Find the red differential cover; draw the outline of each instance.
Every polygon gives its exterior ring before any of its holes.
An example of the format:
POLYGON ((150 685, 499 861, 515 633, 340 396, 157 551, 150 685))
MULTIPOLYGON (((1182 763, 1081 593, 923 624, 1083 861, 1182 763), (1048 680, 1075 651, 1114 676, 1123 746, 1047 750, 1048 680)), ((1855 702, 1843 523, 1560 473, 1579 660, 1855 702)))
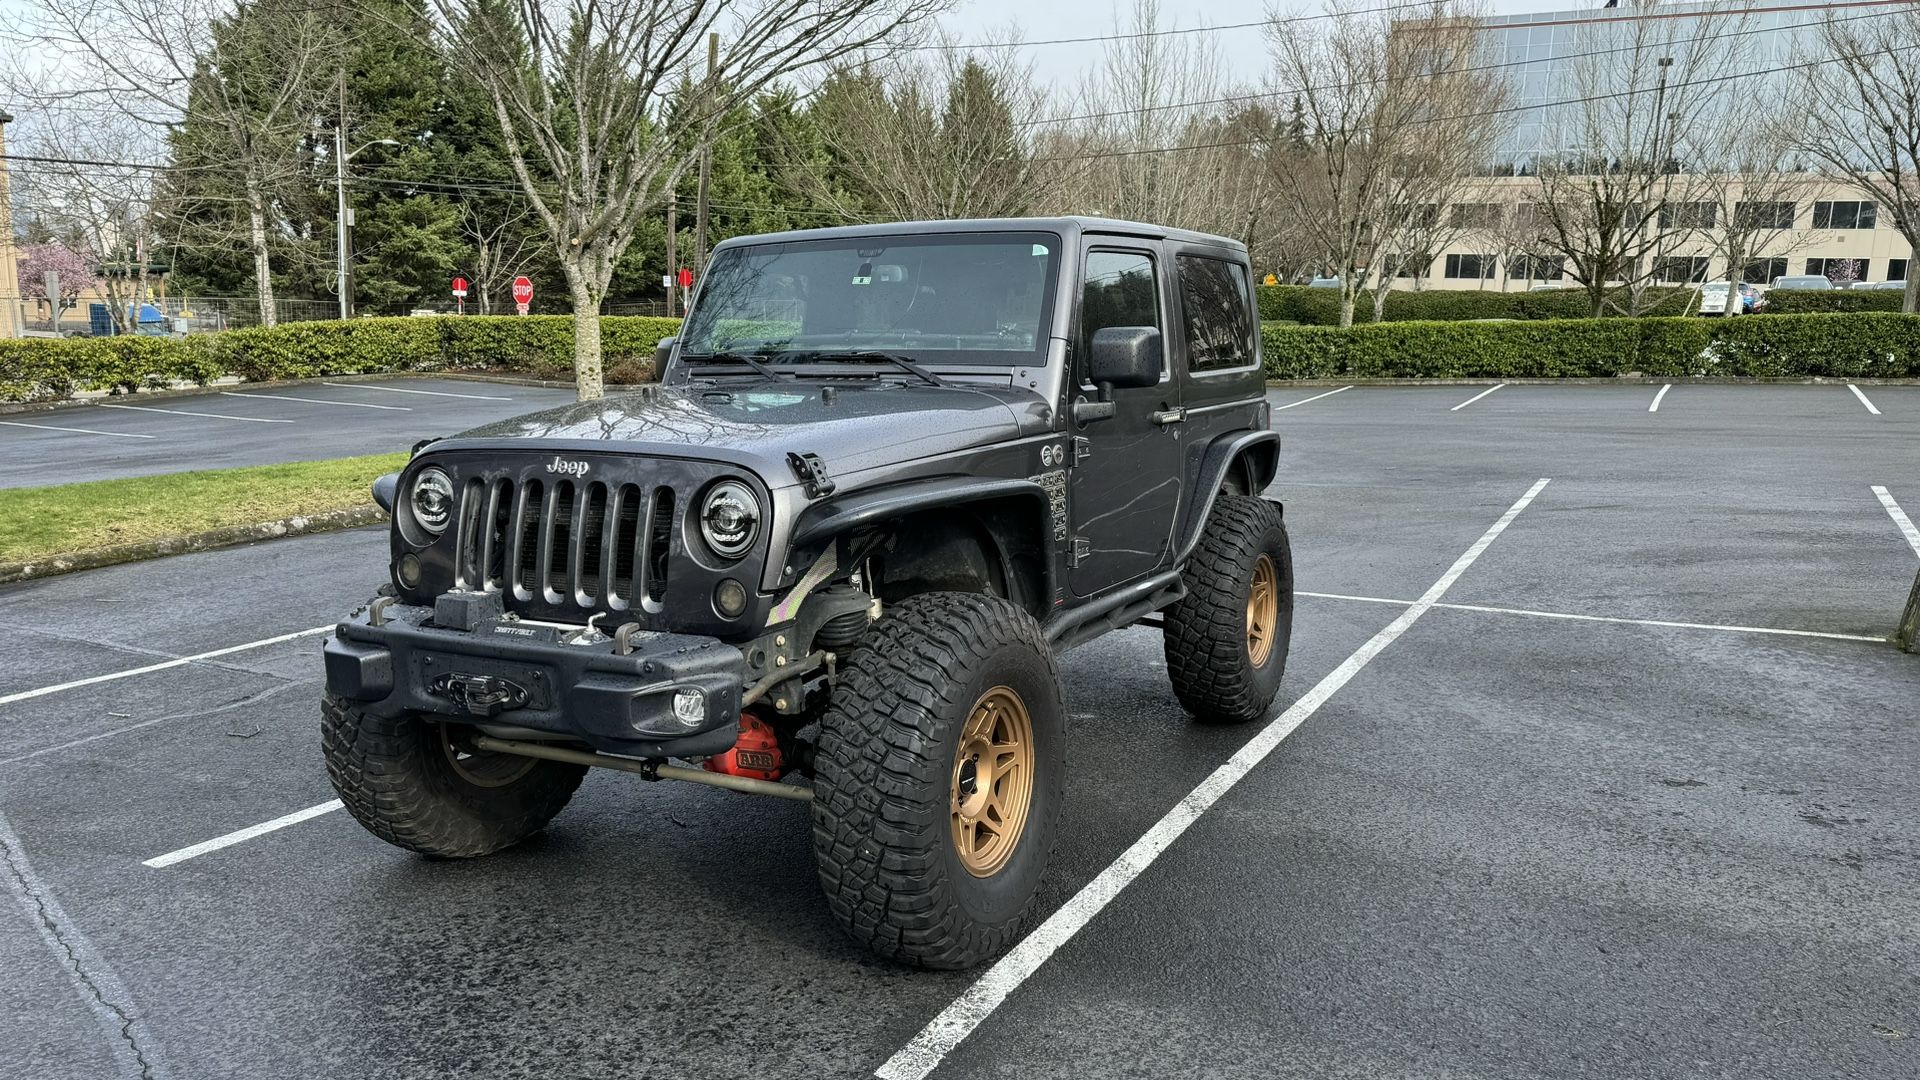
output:
POLYGON ((725 753, 708 758, 702 767, 716 773, 766 780, 779 780, 782 774, 782 761, 776 734, 771 726, 751 713, 743 713, 735 747, 725 753))

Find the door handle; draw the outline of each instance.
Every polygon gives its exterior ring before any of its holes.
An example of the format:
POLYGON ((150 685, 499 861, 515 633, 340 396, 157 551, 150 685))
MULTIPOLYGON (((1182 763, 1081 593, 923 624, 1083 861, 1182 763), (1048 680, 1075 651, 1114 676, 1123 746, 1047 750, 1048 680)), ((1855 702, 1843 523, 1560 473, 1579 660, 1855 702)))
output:
POLYGON ((1177 407, 1152 413, 1150 417, 1153 423, 1164 426, 1182 422, 1186 419, 1186 411, 1184 407, 1177 407))

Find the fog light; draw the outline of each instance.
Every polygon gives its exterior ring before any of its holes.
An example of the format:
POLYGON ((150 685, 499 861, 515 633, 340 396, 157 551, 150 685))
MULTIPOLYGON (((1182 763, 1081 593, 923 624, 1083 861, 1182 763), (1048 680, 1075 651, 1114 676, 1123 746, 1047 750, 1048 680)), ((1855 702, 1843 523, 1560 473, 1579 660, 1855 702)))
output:
POLYGON ((694 730, 706 722, 706 697, 702 690, 695 688, 680 688, 674 692, 672 700, 672 711, 675 718, 685 729, 694 730))
POLYGON ((421 561, 416 555, 410 553, 402 555, 398 563, 398 576, 401 584, 409 588, 413 588, 419 585, 421 578, 421 561))
POLYGON ((730 578, 721 580, 714 591, 714 604, 718 613, 729 619, 738 617, 745 611, 747 604, 747 592, 740 582, 730 578))

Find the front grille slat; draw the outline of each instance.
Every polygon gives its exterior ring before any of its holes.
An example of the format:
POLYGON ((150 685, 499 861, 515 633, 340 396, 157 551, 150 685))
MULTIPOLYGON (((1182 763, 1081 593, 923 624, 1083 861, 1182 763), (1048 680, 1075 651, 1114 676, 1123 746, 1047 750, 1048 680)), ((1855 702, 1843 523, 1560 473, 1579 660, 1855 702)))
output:
POLYGON ((456 477, 459 498, 451 547, 453 588, 500 592, 509 609, 530 617, 576 620, 593 611, 657 615, 665 611, 669 575, 676 552, 677 515, 685 510, 672 485, 488 471, 456 477))

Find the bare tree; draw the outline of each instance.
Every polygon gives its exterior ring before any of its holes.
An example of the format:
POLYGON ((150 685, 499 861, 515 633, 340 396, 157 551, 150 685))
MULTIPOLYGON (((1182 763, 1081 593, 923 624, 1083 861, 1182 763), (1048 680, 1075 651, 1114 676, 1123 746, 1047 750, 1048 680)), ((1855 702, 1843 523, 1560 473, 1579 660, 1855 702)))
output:
POLYGON ((452 59, 491 101, 510 168, 553 243, 574 309, 576 386, 582 400, 603 394, 599 310, 616 266, 644 215, 661 204, 724 116, 776 80, 874 46, 939 10, 943 0, 524 0, 515 6, 491 0, 432 0, 452 59), (675 88, 691 81, 699 92, 676 102, 675 88))
POLYGON ((32 0, 28 7, 8 22, 5 38, 32 61, 7 72, 7 89, 25 104, 49 112, 82 108, 156 128, 170 135, 176 160, 174 211, 212 208, 222 212, 192 215, 204 225, 235 221, 251 254, 261 323, 275 323, 271 256, 280 237, 276 202, 285 188, 303 175, 303 138, 338 66, 346 38, 340 7, 305 0, 32 0))
POLYGON ((158 222, 154 201, 156 178, 152 169, 102 163, 151 160, 157 151, 155 129, 116 115, 85 116, 64 112, 40 116, 17 145, 17 153, 34 159, 15 168, 16 188, 43 226, 81 242, 94 263, 88 276, 63 279, 63 286, 77 292, 96 278, 101 284, 114 325, 121 331, 132 329, 131 320, 137 321, 137 305, 145 299, 158 222))
POLYGON ((930 56, 915 54, 837 67, 825 79, 811 106, 814 131, 830 165, 822 170, 809 147, 784 147, 780 167, 787 187, 851 220, 933 220, 967 217, 1017 216, 1032 210, 1038 193, 1029 131, 1046 107, 1046 93, 1029 65, 1008 49, 982 54, 943 48, 930 56))
MULTIPOLYGON (((1815 36, 1815 56, 1803 58, 1797 103, 1807 110, 1808 121, 1797 144, 1830 172, 1876 203, 1914 250, 1920 253, 1920 48, 1920 5, 1895 5, 1877 17, 1841 19, 1829 15, 1815 36)), ((1920 274, 1910 261, 1902 310, 1913 314, 1920 296, 1920 274)))
POLYGON ((520 204, 505 209, 494 203, 471 200, 461 206, 461 231, 474 248, 474 288, 480 315, 493 314, 496 298, 507 293, 513 281, 536 264, 547 241, 533 226, 531 209, 520 204))
POLYGON ((1548 143, 1533 161, 1531 235, 1519 237, 1520 246, 1531 251, 1553 251, 1564 258, 1566 274, 1588 294, 1590 314, 1600 316, 1615 302, 1609 290, 1625 289, 1628 313, 1637 313, 1647 285, 1671 273, 1668 263, 1702 227, 1711 192, 1696 163, 1685 160, 1699 133, 1715 125, 1718 103, 1732 98, 1714 92, 1722 81, 1748 64, 1742 37, 1747 16, 1717 10, 1694 20, 1636 19, 1582 24, 1578 57, 1567 74, 1568 103, 1551 109, 1541 125, 1548 143))
MULTIPOLYGON (((1810 242, 1810 235, 1794 229, 1800 205, 1815 191, 1819 178, 1799 160, 1795 148, 1805 116, 1805 102, 1776 95, 1775 116, 1750 115, 1743 124, 1714 121, 1704 125, 1705 135, 1685 154, 1694 165, 1694 206, 1685 214, 1693 224, 1693 242, 1708 256, 1724 263, 1727 280, 1736 288, 1758 260, 1788 255, 1810 242)), ((1768 109, 1767 95, 1757 93, 1739 98, 1748 109, 1768 109)))
POLYGON ((1418 10, 1424 18, 1407 20, 1351 0, 1338 0, 1328 8, 1334 18, 1305 21, 1274 8, 1269 36, 1279 91, 1301 101, 1313 168, 1285 193, 1296 206, 1295 223, 1314 237, 1340 283, 1340 326, 1351 326, 1357 294, 1381 273, 1397 236, 1428 227, 1418 207, 1438 205, 1475 171, 1497 132, 1485 102, 1499 95, 1498 83, 1468 63, 1476 47, 1477 27, 1452 0, 1439 0, 1418 10))

